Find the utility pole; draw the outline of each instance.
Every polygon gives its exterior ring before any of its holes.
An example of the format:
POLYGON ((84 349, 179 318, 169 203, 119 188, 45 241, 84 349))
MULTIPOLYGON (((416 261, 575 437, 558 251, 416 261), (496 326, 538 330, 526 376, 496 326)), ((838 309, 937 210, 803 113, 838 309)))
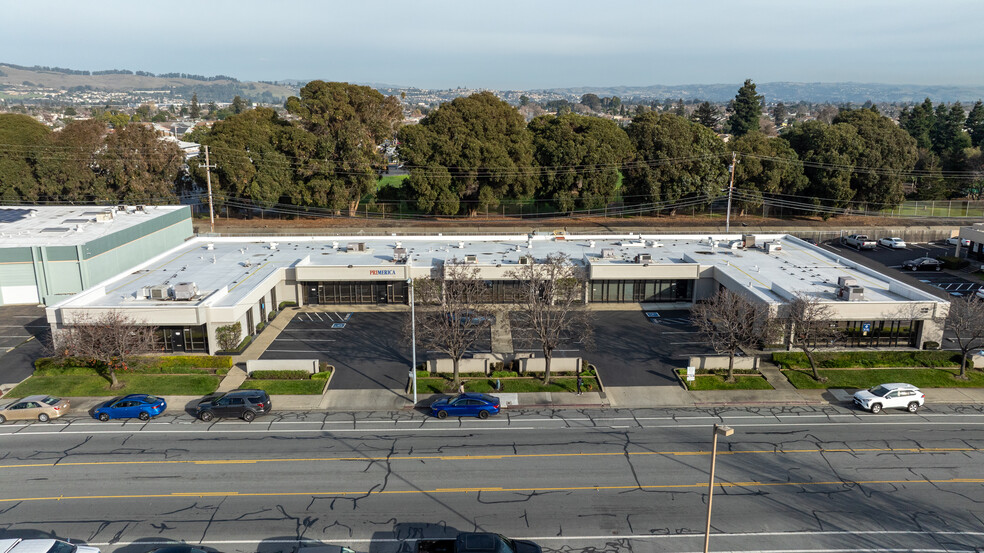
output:
POLYGON ((736 152, 732 152, 732 162, 730 168, 730 180, 728 192, 726 222, 726 234, 730 232, 730 220, 734 180, 735 170, 737 162, 736 152))
POLYGON ((209 164, 209 149, 208 145, 204 145, 205 151, 206 163, 204 167, 206 168, 207 191, 208 197, 210 221, 210 233, 214 233, 214 215, 212 189, 210 178, 210 170, 215 167, 209 164))

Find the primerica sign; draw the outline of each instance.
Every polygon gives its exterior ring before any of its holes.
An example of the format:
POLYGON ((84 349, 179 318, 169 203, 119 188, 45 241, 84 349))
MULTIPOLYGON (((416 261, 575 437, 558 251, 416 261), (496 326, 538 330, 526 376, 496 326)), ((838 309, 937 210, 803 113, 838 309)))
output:
POLYGON ((380 270, 374 269, 370 269, 369 272, 370 276, 385 276, 390 275, 395 276, 397 271, 390 269, 384 269, 380 270))

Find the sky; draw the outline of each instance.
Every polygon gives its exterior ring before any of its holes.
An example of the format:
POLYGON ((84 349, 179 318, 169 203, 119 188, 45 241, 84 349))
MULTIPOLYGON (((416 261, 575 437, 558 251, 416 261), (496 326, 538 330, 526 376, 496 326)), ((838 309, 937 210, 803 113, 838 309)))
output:
POLYGON ((984 0, 709 0, 645 1, 519 0, 322 0, 215 0, 148 2, 138 0, 4 1, 0 8, 0 62, 94 70, 119 69, 232 76, 242 80, 324 80, 436 88, 456 87, 525 90, 546 88, 738 83, 749 77, 756 82, 854 82, 929 85, 984 85, 984 0))

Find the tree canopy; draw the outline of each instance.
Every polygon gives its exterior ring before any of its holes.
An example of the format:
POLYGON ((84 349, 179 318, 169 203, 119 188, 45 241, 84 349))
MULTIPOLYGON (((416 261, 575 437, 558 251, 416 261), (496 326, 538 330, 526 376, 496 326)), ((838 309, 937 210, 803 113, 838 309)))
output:
POLYGON ((759 129, 759 122, 763 107, 763 96, 757 94, 756 87, 751 79, 746 79, 732 103, 732 114, 729 118, 730 131, 732 135, 739 137, 751 131, 759 129))
POLYGON ((404 127, 399 133, 399 155, 410 170, 409 185, 420 209, 448 215, 458 213, 463 207, 471 214, 498 206, 500 199, 522 199, 533 197, 537 183, 532 171, 533 155, 532 138, 523 118, 516 109, 487 91, 446 102, 429 114, 417 125, 404 127))
POLYGON ((867 109, 841 111, 834 120, 834 124, 845 123, 853 126, 862 142, 862 148, 855 161, 856 166, 866 168, 866 170, 853 172, 851 178, 851 186, 854 191, 853 200, 865 204, 871 203, 897 205, 904 199, 904 175, 913 169, 918 159, 918 155, 916 142, 906 131, 900 128, 890 119, 867 109))

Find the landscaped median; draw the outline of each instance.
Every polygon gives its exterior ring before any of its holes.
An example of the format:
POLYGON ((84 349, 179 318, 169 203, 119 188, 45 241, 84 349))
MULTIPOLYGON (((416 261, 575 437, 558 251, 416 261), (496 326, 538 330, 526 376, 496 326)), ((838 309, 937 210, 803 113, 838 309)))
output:
POLYGON ((74 397, 87 396, 115 396, 133 393, 145 393, 155 395, 206 395, 214 392, 222 378, 232 366, 232 358, 223 356, 147 356, 133 359, 130 370, 117 370, 116 375, 123 387, 110 390, 110 381, 105 367, 71 359, 61 361, 45 358, 36 361, 34 374, 9 392, 10 397, 23 397, 36 394, 45 394, 74 397))
POLYGON ((253 371, 240 387, 240 389, 261 389, 272 395, 319 395, 323 393, 334 370, 332 366, 323 363, 319 373, 312 373, 302 370, 259 370, 253 371))
POLYGON ((805 354, 796 352, 773 353, 773 362, 777 364, 784 375, 795 387, 803 389, 846 388, 867 389, 882 383, 903 382, 922 388, 951 387, 984 387, 984 372, 968 367, 965 379, 959 379, 960 353, 951 351, 881 351, 877 352, 838 352, 814 354, 820 375, 827 380, 820 381, 814 380, 809 361, 805 354))
MULTIPOLYGON (((552 372, 549 384, 543 385, 542 375, 521 374, 515 371, 505 370, 494 370, 488 375, 481 373, 463 373, 459 375, 466 392, 495 394, 500 393, 577 392, 577 374, 572 372, 552 372)), ((453 376, 449 374, 434 375, 424 370, 417 370, 417 389, 419 393, 442 394, 459 392, 453 382, 453 376)), ((600 390, 595 367, 588 364, 581 372, 583 386, 582 392, 600 390)))

